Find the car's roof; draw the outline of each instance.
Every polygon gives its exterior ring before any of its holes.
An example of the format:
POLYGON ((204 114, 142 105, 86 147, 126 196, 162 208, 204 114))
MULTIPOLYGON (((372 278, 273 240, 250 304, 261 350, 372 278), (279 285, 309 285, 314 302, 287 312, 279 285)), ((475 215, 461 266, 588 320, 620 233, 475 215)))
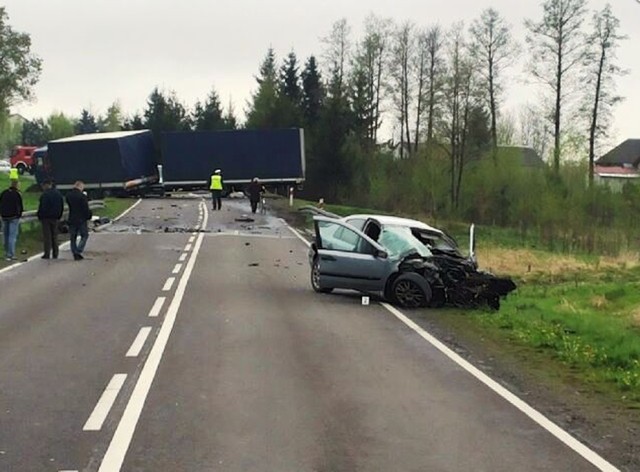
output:
POLYGON ((385 215, 361 214, 357 214, 353 215, 349 215, 343 219, 352 219, 356 218, 361 219, 374 219, 383 225, 409 227, 436 233, 441 234, 444 233, 440 230, 417 220, 385 215))

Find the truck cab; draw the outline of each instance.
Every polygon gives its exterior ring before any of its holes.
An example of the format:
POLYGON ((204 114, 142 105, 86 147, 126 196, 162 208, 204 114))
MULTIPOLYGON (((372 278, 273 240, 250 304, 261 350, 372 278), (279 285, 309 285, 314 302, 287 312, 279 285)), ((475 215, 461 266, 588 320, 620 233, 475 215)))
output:
POLYGON ((21 175, 27 172, 33 175, 34 169, 33 154, 36 149, 36 146, 15 146, 12 151, 10 157, 10 163, 12 167, 17 168, 20 175, 21 175))

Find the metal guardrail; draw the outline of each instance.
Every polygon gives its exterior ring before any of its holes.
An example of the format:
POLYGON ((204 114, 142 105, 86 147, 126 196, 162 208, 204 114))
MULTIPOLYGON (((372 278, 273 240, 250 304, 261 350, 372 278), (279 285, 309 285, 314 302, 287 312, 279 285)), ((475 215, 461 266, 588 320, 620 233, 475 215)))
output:
MULTIPOLYGON (((38 221, 37 214, 36 210, 24 211, 19 224, 30 223, 38 221)), ((89 207, 91 210, 105 208, 105 203, 101 200, 95 200, 89 202, 89 207)), ((62 220, 66 219, 68 215, 68 210, 65 204, 65 211, 64 209, 62 220)))
POLYGON ((329 218, 340 219, 341 217, 340 216, 320 208, 309 205, 299 208, 298 212, 299 211, 305 213, 310 213, 316 215, 324 216, 329 218))

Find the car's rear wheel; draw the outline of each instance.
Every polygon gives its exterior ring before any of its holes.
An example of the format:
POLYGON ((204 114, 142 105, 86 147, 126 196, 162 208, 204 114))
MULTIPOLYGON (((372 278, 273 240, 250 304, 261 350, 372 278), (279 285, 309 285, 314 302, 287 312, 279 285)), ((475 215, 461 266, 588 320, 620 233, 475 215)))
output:
POLYGON ((330 293, 334 289, 330 288, 322 287, 320 284, 320 268, 318 259, 316 258, 313 263, 311 271, 311 283, 312 287, 316 292, 321 293, 330 293))
POLYGON ((431 291, 427 282, 423 282, 418 280, 420 276, 416 274, 402 274, 393 282, 392 291, 393 299, 401 306, 405 308, 417 308, 427 306, 431 299, 431 291))

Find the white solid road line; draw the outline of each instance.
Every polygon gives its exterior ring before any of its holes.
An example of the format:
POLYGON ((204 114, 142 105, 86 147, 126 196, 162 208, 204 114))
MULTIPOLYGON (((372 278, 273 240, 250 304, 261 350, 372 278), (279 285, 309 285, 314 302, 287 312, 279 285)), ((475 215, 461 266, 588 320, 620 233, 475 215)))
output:
POLYGON ((177 274, 181 271, 182 267, 182 265, 183 264, 179 263, 177 264, 176 264, 172 272, 172 274, 177 274))
POLYGON ((126 357, 137 357, 140 353, 152 329, 151 327, 142 327, 133 342, 130 348, 126 354, 126 357))
POLYGON ((157 317, 159 314, 165 302, 166 298, 164 297, 158 297, 154 303, 154 304, 148 315, 150 317, 157 317))
MULTIPOLYGON (((450 359, 476 378, 551 434, 601 471, 606 472, 619 472, 619 469, 607 461, 594 451, 583 444, 539 412, 484 373, 450 349, 436 338, 410 319, 399 310, 385 302, 380 304, 424 339, 450 359)), ((285 220, 281 219, 282 223, 307 246, 310 247, 311 243, 304 238, 299 232, 288 224, 285 220)))
POLYGON ((310 247, 311 243, 306 239, 295 229, 287 223, 284 219, 280 219, 281 222, 299 239, 308 247, 310 247))
POLYGON ((186 259, 188 255, 188 253, 184 253, 180 256, 179 261, 180 262, 184 262, 186 259))
POLYGON ((195 247, 179 282, 177 288, 155 342, 144 365, 119 424, 111 441, 100 466, 99 472, 116 472, 120 471, 153 381, 157 371, 170 336, 199 252, 202 245, 203 235, 201 234, 196 240, 195 247))
POLYGON ((620 471, 595 452, 580 442, 532 407, 453 351, 394 307, 386 303, 380 303, 383 307, 450 359, 457 364, 531 419, 589 462, 600 470, 608 472, 615 472, 620 471))
POLYGON ((135 203, 125 210, 119 215, 114 218, 111 222, 105 225, 99 227, 97 230, 101 231, 111 226, 111 225, 119 220, 125 216, 134 209, 141 203, 142 199, 138 197, 138 199, 135 203))
POLYGON ((184 252, 189 252, 192 248, 192 244, 187 244, 184 250, 186 251, 184 252))
POLYGON ((175 281, 175 277, 169 277, 166 281, 162 289, 162 291, 170 291, 175 281))
POLYGON ((84 431, 98 431, 100 430, 124 383, 127 377, 127 374, 115 374, 105 389, 96 406, 83 428, 84 431))

